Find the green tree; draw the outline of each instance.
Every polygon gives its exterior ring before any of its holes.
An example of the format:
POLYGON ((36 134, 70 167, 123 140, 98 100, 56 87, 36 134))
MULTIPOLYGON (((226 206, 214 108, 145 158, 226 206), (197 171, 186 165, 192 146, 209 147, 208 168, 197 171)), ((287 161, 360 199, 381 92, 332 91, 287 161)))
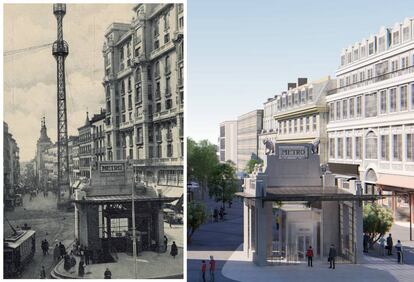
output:
POLYGON ((221 201, 224 207, 225 203, 230 201, 233 199, 234 195, 237 190, 238 182, 236 175, 236 170, 234 164, 230 161, 225 163, 221 163, 217 164, 210 179, 209 184, 209 196, 214 198, 217 202, 221 201))
POLYGON ((250 174, 252 173, 256 164, 262 164, 262 161, 259 159, 250 159, 247 163, 244 170, 245 173, 250 174))
POLYGON ((363 211, 364 215, 363 220, 363 231, 368 234, 369 238, 370 245, 372 245, 379 240, 381 236, 382 236, 389 231, 391 227, 393 222, 393 218, 391 210, 379 205, 375 204, 365 204, 363 211))
POLYGON ((189 202, 187 205, 187 240, 189 244, 191 243, 191 239, 196 230, 207 220, 207 215, 204 204, 200 202, 189 202))
POLYGON ((198 143, 188 137, 187 142, 187 171, 188 179, 190 180, 194 179, 199 183, 202 195, 201 195, 204 199, 204 192, 207 188, 209 179, 212 175, 219 161, 216 154, 216 147, 207 140, 202 140, 198 143))

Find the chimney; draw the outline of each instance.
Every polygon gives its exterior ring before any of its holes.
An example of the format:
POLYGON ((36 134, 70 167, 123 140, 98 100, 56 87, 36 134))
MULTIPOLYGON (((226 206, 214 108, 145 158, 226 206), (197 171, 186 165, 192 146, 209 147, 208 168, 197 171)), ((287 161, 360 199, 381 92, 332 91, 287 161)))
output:
POLYGON ((307 78, 298 78, 298 87, 303 85, 307 84, 307 78))
POLYGON ((288 83, 288 90, 296 88, 296 83, 288 83))

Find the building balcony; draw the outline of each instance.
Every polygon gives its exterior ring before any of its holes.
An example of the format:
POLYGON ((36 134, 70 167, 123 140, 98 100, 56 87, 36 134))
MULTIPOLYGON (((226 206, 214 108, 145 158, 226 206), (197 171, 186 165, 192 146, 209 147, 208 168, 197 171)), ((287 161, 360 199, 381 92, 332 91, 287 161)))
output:
POLYGON ((168 141, 172 141, 173 140, 173 136, 172 132, 167 132, 166 135, 166 140, 168 141))
POLYGON ((184 85, 184 79, 181 77, 179 77, 178 80, 178 85, 177 83, 178 87, 183 87, 184 85))
POLYGON ((155 91, 155 99, 157 100, 161 99, 161 93, 159 89, 155 91))
POLYGON ((127 129, 133 126, 134 124, 134 120, 128 120, 130 121, 121 122, 119 128, 121 129, 119 130, 127 129))
POLYGON ((144 118, 144 117, 143 113, 138 114, 136 113, 134 117, 134 121, 137 122, 143 122, 144 118))
POLYGON ((411 66, 386 73, 381 74, 371 78, 360 81, 344 86, 333 89, 327 91, 327 95, 331 95, 357 88, 358 88, 379 82, 380 82, 393 78, 412 73, 414 73, 414 65, 411 65, 411 66))
POLYGON ((115 78, 113 74, 111 73, 107 75, 105 75, 103 80, 105 81, 103 82, 110 82, 114 80, 115 78))
POLYGON ((148 61, 145 55, 144 54, 140 54, 139 56, 133 58, 132 61, 133 65, 138 65, 144 63, 148 61))
POLYGON ((149 159, 137 160, 133 160, 133 165, 136 166, 182 166, 183 164, 183 157, 170 157, 166 158, 157 158, 149 159))
POLYGON ((177 110, 177 108, 174 108, 166 110, 159 112, 155 112, 153 115, 153 119, 154 121, 162 119, 168 119, 176 116, 177 110))
POLYGON ((154 50, 150 53, 150 60, 156 59, 157 58, 165 53, 170 51, 171 50, 175 48, 174 43, 173 41, 170 41, 166 44, 165 44, 154 50))

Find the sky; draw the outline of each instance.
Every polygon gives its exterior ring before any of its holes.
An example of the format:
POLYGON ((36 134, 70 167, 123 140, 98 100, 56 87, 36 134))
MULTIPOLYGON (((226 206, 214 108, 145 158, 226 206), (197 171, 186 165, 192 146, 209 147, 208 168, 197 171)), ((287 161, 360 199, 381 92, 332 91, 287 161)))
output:
POLYGON ((251 1, 222 0, 196 1, 189 0, 188 5, 188 32, 187 39, 188 59, 187 86, 187 135, 196 140, 207 139, 216 144, 219 133, 219 123, 226 120, 235 120, 239 116, 252 110, 263 108, 263 102, 286 89, 288 82, 296 82, 298 77, 306 77, 310 80, 316 80, 329 75, 333 78, 340 62, 340 54, 343 49, 379 31, 381 26, 391 27, 397 22, 401 22, 407 17, 414 17, 414 1, 403 0, 383 1, 385 0, 313 1, 296 0, 292 1, 269 0, 251 1))
MULTIPOLYGON (((77 5, 69 4, 67 8, 66 14, 63 20, 64 38, 69 43, 69 55, 66 60, 66 80, 68 124, 69 135, 77 135, 77 128, 85 123, 87 109, 90 116, 99 112, 104 105, 104 93, 102 83, 104 72, 104 66, 102 52, 105 30, 112 22, 121 22, 130 23, 134 14, 132 10, 133 4, 87 4, 77 5)), ((57 138, 56 125, 57 121, 56 110, 56 62, 51 52, 51 47, 22 53, 12 56, 4 56, 4 120, 9 124, 9 130, 18 143, 20 150, 20 161, 27 161, 33 158, 35 154, 37 140, 40 135, 40 120, 45 114, 49 137, 55 142, 57 138)), ((57 39, 56 20, 53 14, 52 4, 5 4, 4 9, 4 53, 10 55, 9 51, 51 43, 57 39)))

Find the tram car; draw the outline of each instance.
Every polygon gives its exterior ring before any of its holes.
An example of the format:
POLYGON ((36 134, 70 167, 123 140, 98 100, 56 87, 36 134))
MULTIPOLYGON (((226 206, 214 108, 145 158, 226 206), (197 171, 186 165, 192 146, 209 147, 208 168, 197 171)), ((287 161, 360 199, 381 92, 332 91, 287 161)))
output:
POLYGON ((23 269, 32 259, 34 255, 36 248, 36 243, 35 238, 36 232, 33 230, 19 230, 13 235, 4 239, 4 277, 9 278, 18 277, 23 269))

